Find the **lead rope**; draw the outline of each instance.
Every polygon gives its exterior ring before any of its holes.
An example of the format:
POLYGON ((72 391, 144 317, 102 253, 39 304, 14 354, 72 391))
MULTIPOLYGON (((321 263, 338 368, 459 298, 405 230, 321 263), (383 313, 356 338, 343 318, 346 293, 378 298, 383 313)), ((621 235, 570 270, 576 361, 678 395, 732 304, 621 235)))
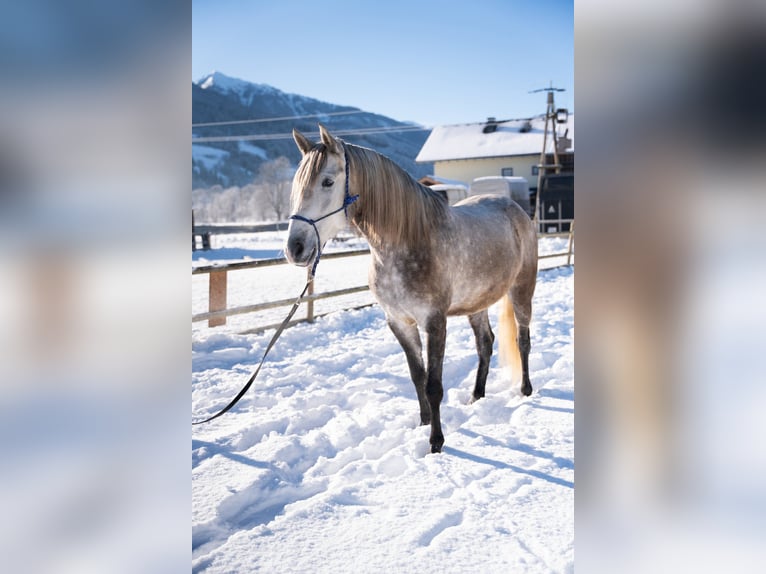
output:
POLYGON ((345 195, 343 205, 339 208, 314 220, 298 215, 292 215, 288 218, 306 222, 313 226, 317 240, 317 254, 307 281, 301 293, 294 303, 291 309, 270 340, 259 364, 244 386, 228 405, 214 415, 199 421, 193 421, 192 425, 202 424, 213 420, 229 411, 242 397, 248 391, 261 369, 268 354, 294 315, 314 278, 321 254, 320 238, 316 223, 342 210, 348 219, 347 208, 359 198, 358 194, 353 196, 349 195, 349 165, 348 156, 344 146, 345 166, 345 195))
POLYGON ((262 358, 257 367, 244 386, 229 404, 213 416, 203 420, 192 422, 192 425, 202 424, 211 421, 229 411, 242 397, 248 390, 254 381, 262 367, 268 354, 282 333, 300 305, 301 301, 313 279, 313 274, 309 278, 301 293, 294 303, 289 313, 277 329, 267 346, 262 358))

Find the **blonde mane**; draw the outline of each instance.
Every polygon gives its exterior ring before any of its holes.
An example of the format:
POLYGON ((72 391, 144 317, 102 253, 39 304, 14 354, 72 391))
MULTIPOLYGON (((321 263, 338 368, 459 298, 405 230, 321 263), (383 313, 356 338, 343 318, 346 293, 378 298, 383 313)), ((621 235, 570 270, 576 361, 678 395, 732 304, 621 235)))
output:
POLYGON ((360 194, 359 200, 354 206, 352 221, 373 245, 387 244, 394 246, 414 245, 430 237, 447 215, 448 205, 442 196, 417 182, 406 172, 388 158, 369 149, 344 143, 350 167, 350 194, 360 194))
MULTIPOLYGON (((431 236, 447 215, 448 205, 444 197, 419 183, 388 158, 370 149, 342 142, 349 165, 349 194, 360 196, 359 201, 353 204, 349 211, 352 222, 375 246, 385 244, 394 246, 413 245, 431 236)), ((314 145, 305 155, 296 173, 296 181, 299 192, 291 197, 291 206, 294 211, 303 200, 305 191, 312 188, 316 179, 326 164, 329 151, 323 142, 314 145)))

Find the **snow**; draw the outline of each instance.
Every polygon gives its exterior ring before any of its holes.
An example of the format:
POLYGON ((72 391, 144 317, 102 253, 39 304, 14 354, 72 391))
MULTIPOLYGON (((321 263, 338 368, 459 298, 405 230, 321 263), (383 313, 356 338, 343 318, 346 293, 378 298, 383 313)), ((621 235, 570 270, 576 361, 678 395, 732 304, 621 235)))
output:
POLYGON ((230 154, 227 151, 212 147, 198 144, 192 144, 192 157, 193 161, 202 163, 206 170, 212 170, 230 154))
MULTIPOLYGON (((530 362, 534 392, 528 399, 510 386, 494 355, 485 398, 469 406, 477 361, 472 331, 465 317, 449 319, 442 414, 446 442, 443 454, 429 454, 428 427, 419 426, 418 404, 402 352, 378 306, 330 314, 312 324, 302 324, 286 330, 270 354, 257 381, 234 410, 208 424, 192 427, 193 557, 194 572, 476 572, 573 572, 574 431, 573 344, 573 267, 541 270, 535 295, 530 362)), ((197 322, 192 331, 192 408, 195 419, 216 412, 240 389, 259 360, 273 330, 257 335, 237 335, 235 326, 210 329, 197 322)), ((296 295, 305 279, 305 270, 281 266, 253 271, 238 289, 249 294, 246 302, 296 295), (260 278, 266 269, 277 272, 272 279, 260 278)), ((364 280, 365 256, 320 262, 317 281, 347 286, 364 280)), ((244 237, 221 240, 230 249, 244 249, 249 243, 244 237)), ((566 240, 546 240, 540 251, 560 251, 566 240)), ((492 307, 489 319, 496 326, 497 310, 492 307)), ((192 291, 206 291, 200 283, 192 291)))
MULTIPOLYGON (((532 130, 526 133, 518 131, 527 120, 512 120, 499 123, 496 131, 487 134, 483 133, 484 123, 479 123, 439 126, 435 126, 416 158, 416 162, 428 162, 452 160, 522 155, 539 154, 543 146, 545 119, 540 117, 531 119, 532 130)), ((567 124, 558 124, 558 131, 561 135, 568 129, 567 137, 572 141, 572 150, 574 143, 574 114, 569 114, 567 124)))
POLYGON ((262 148, 254 145, 248 142, 242 141, 238 142, 239 152, 247 153, 258 156, 264 159, 268 159, 268 155, 266 151, 262 148))
POLYGON ((237 95, 243 105, 248 106, 252 104, 256 94, 273 93, 280 91, 275 88, 266 84, 255 83, 228 76, 218 71, 214 71, 195 82, 201 89, 213 89, 222 93, 232 93, 237 95))
POLYGON ((217 71, 216 70, 197 81, 197 83, 202 89, 207 89, 214 88, 222 92, 233 92, 240 95, 244 92, 256 88, 265 91, 275 91, 275 88, 267 85, 250 82, 237 78, 231 77, 217 71))

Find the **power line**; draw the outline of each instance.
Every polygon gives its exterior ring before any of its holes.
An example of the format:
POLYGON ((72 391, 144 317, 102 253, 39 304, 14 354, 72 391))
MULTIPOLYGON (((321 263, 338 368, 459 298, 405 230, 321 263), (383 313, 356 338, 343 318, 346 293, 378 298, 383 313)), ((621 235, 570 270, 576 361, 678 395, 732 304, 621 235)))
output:
POLYGON ((349 111, 345 111, 311 114, 296 116, 289 116, 266 118, 243 120, 230 121, 210 122, 192 124, 192 128, 205 127, 259 123, 290 120, 314 118, 321 117, 330 116, 349 115, 353 114, 368 113, 361 110, 351 110, 349 111))
MULTIPOLYGON (((353 136, 372 135, 382 133, 411 132, 422 131, 431 131, 434 126, 405 125, 407 126, 385 126, 362 128, 333 130, 333 134, 340 136, 353 136)), ((292 139, 292 132, 286 133, 219 136, 192 137, 192 144, 243 141, 266 141, 292 139)), ((287 119, 295 119, 317 117, 331 114, 314 114, 302 116, 295 116, 258 120, 249 120, 226 122, 220 122, 208 124, 193 124, 193 126, 234 124, 261 121, 273 121, 287 119)), ((545 114, 524 118, 512 118, 500 120, 496 120, 497 124, 512 122, 524 121, 536 119, 542 119, 545 114)), ((320 132, 307 132, 306 137, 318 137, 320 132)), ((351 112, 333 112, 334 115, 356 113, 366 113, 361 111, 351 112)))
MULTIPOLYGON (((293 133, 282 133, 278 134, 260 134, 228 136, 192 137, 192 143, 207 143, 220 142, 243 141, 261 141, 291 139, 293 133)), ((381 133, 407 132, 422 131, 430 131, 432 127, 414 126, 390 126, 386 127, 364 128, 340 130, 334 130, 333 134, 339 136, 371 135, 381 133)), ((320 132, 313 132, 304 134, 308 137, 318 137, 320 132)))

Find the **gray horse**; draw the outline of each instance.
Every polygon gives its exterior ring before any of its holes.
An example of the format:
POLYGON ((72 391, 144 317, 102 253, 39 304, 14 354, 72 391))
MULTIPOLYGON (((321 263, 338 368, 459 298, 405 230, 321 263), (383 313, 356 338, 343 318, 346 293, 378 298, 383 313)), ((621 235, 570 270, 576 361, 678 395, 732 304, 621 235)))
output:
POLYGON ((419 183, 389 159, 369 149, 342 142, 320 125, 320 142, 315 144, 295 129, 293 136, 303 156, 294 178, 291 199, 292 213, 285 250, 288 261, 302 267, 317 263, 324 244, 350 223, 369 241, 372 257, 369 279, 369 287, 386 314, 388 324, 404 351, 420 405, 421 424, 431 424, 431 452, 440 452, 444 442, 440 418, 440 406, 443 396, 442 373, 448 315, 467 315, 475 335, 479 361, 472 401, 483 398, 494 340, 486 309, 502 298, 499 326, 501 358, 510 365, 524 396, 532 394, 528 365, 530 346, 529 328, 537 271, 537 238, 533 223, 521 207, 507 197, 491 195, 469 197, 450 208, 442 196, 419 183), (426 359, 424 363, 419 328, 426 334, 426 359))

